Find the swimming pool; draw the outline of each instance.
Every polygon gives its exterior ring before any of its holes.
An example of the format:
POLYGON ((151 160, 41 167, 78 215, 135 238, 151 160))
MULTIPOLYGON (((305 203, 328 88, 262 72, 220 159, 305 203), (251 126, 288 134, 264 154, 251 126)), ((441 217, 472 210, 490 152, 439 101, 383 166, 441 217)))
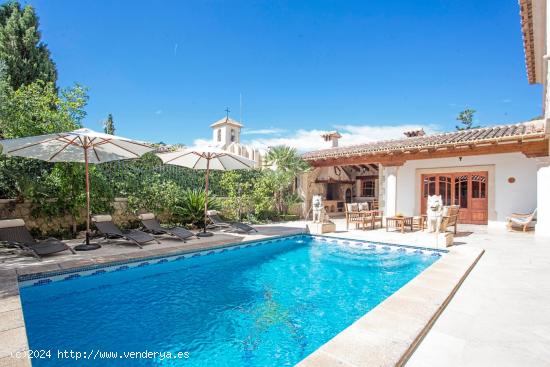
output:
POLYGON ((421 249, 307 235, 297 235, 225 248, 80 271, 55 274, 47 278, 34 279, 30 277, 22 279, 20 291, 30 349, 50 351, 50 358, 33 358, 33 366, 72 366, 76 364, 74 352, 87 359, 86 365, 114 365, 219 366, 277 366, 294 365, 392 294, 438 259, 442 252, 421 249), (73 359, 68 355, 64 351, 73 352, 73 359))

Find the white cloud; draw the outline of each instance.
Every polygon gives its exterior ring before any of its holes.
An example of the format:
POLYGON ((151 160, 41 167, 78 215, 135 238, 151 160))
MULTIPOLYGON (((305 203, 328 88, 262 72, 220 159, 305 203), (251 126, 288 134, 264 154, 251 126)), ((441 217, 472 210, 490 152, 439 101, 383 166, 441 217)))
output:
POLYGON ((190 147, 191 148, 204 147, 213 145, 212 140, 202 139, 195 139, 190 147))
MULTIPOLYGON (((433 125, 406 124, 404 125, 383 126, 361 125, 336 125, 334 126, 342 136, 339 142, 339 146, 345 146, 361 144, 380 140, 399 139, 404 138, 404 131, 417 130, 423 128, 427 134, 432 134, 438 132, 437 126, 433 125)), ((300 152, 329 148, 331 144, 324 141, 320 136, 328 130, 308 130, 300 129, 292 134, 282 137, 269 137, 252 139, 243 143, 251 145, 262 149, 266 149, 271 146, 286 145, 297 148, 300 152)))
POLYGON ((242 135, 265 135, 276 134, 280 134, 286 131, 285 129, 275 128, 269 128, 265 129, 243 129, 242 131, 242 135))

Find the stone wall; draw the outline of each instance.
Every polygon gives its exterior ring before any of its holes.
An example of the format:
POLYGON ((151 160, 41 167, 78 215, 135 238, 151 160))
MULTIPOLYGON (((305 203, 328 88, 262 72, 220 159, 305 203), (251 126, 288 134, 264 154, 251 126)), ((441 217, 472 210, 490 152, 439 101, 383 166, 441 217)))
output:
POLYGON ((301 174, 299 177, 297 191, 303 200, 303 203, 301 204, 300 217, 305 218, 309 216, 309 212, 311 205, 313 195, 325 195, 325 190, 324 185, 315 183, 315 179, 316 180, 320 172, 320 168, 315 168, 311 170, 301 174))
MULTIPOLYGON (((66 236, 74 233, 75 227, 82 230, 85 226, 85 208, 82 208, 81 216, 82 220, 75 224, 73 217, 69 214, 61 216, 51 217, 34 217, 32 214, 34 205, 30 202, 17 202, 12 199, 0 199, 0 219, 7 219, 20 218, 24 220, 28 229, 43 236, 52 235, 58 236, 62 235, 66 236)), ((127 210, 128 207, 126 198, 115 198, 113 205, 113 219, 116 224, 125 227, 137 220, 137 216, 127 210)))

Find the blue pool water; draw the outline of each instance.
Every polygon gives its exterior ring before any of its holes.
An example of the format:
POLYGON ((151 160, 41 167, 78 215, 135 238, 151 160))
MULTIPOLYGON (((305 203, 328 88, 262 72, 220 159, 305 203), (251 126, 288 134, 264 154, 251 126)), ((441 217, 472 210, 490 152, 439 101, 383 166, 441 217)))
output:
POLYGON ((351 247, 348 242, 335 243, 310 236, 287 237, 280 241, 242 249, 172 261, 37 286, 22 287, 21 295, 30 349, 51 351, 51 358, 33 359, 33 366, 73 366, 78 365, 119 366, 123 365, 150 366, 291 366, 298 362, 370 310, 439 258, 432 253, 421 254, 392 247, 369 248, 367 242, 351 247), (146 358, 143 353, 132 359, 122 352, 170 352, 174 358, 146 358), (64 350, 93 359, 85 361, 59 357, 64 350), (98 352, 119 352, 115 359, 99 359, 98 352))

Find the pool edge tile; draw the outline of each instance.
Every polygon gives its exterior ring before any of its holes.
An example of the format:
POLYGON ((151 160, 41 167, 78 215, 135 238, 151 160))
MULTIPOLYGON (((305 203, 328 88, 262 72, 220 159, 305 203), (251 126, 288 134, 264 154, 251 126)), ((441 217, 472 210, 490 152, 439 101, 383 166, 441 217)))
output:
POLYGON ((451 248, 448 252, 408 283, 358 320, 319 348, 296 365, 302 367, 315 365, 314 361, 318 358, 323 358, 318 354, 329 354, 337 360, 352 366, 372 365, 377 366, 403 366, 439 317, 483 254, 484 250, 480 248, 471 248, 455 251, 451 248), (367 329, 368 325, 384 324, 384 318, 399 315, 399 303, 405 309, 414 310, 422 307, 423 301, 427 309, 423 315, 404 313, 401 321, 410 325, 400 325, 404 330, 400 337, 396 337, 391 330, 384 330, 377 332, 367 329), (415 288, 424 290, 431 295, 426 299, 415 294, 415 288), (430 269, 433 264, 442 263, 438 268, 430 269), (445 264, 449 265, 448 269, 444 268, 445 264), (444 278, 438 279, 438 275, 444 278))

